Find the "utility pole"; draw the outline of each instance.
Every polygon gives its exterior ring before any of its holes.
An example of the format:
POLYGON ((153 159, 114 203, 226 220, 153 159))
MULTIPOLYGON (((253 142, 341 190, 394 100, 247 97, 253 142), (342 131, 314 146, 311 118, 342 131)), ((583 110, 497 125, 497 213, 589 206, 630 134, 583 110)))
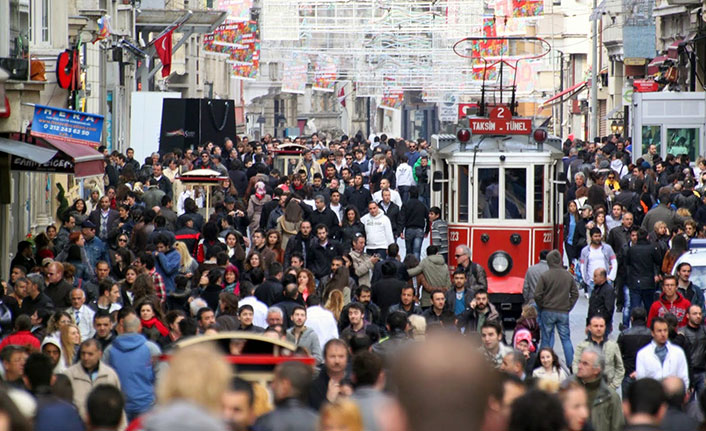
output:
POLYGON ((590 129, 590 135, 587 140, 591 141, 598 136, 599 131, 598 124, 598 104, 597 91, 598 87, 597 83, 598 71, 598 16, 596 11, 597 7, 597 0, 593 0, 592 40, 592 58, 591 81, 590 129))

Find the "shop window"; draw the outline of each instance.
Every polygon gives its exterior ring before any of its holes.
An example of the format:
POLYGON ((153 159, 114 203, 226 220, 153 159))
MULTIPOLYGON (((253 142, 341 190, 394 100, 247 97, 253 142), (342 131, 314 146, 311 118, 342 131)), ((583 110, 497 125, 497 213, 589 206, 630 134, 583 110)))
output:
POLYGON ((690 161, 695 162, 699 153, 699 128, 668 128, 666 136, 667 146, 667 154, 671 154, 678 156, 685 154, 689 156, 690 161))
POLYGON ((647 153, 650 145, 657 145, 657 154, 660 155, 662 154, 661 135, 661 126, 651 125, 642 125, 642 152, 643 154, 647 153))

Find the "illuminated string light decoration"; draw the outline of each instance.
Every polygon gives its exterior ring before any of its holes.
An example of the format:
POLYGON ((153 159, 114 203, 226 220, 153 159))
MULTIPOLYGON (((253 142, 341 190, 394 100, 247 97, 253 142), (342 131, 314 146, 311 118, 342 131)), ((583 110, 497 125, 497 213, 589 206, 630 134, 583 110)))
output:
MULTIPOLYGON (((493 83, 501 79, 497 65, 484 70, 483 58, 510 58, 534 52, 538 48, 522 42, 479 41, 463 48, 477 53, 472 58, 460 57, 453 52, 453 46, 461 39, 471 36, 492 36, 525 35, 529 26, 534 24, 543 12, 543 2, 534 0, 262 0, 260 10, 262 61, 284 63, 283 78, 292 83, 287 74, 294 65, 288 65, 294 54, 308 58, 307 81, 320 90, 333 91, 335 80, 353 81, 358 97, 367 96, 382 98, 382 106, 397 107, 401 92, 412 90, 421 91, 425 100, 438 101, 451 91, 458 96, 479 94, 482 81, 493 83)), ((529 94, 537 83, 523 81, 535 79, 527 73, 538 70, 537 64, 548 59, 536 60, 534 66, 523 69, 523 80, 517 88, 529 94)), ((301 81, 301 57, 297 57, 297 79, 301 81)))

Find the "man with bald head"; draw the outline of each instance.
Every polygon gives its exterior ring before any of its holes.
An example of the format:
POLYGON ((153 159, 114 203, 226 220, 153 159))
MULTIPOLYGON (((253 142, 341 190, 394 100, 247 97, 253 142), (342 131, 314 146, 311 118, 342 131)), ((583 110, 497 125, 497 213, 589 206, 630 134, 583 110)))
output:
POLYGON ((84 291, 79 288, 75 288, 70 291, 71 306, 66 310, 74 319, 81 335, 81 341, 93 337, 95 330, 93 326, 93 320, 95 313, 92 309, 85 305, 86 301, 86 296, 84 291))
POLYGON ((61 308, 67 308, 71 306, 70 293, 72 286, 64 280, 64 266, 59 262, 54 262, 49 264, 46 271, 46 277, 47 285, 45 291, 56 307, 61 308))
POLYGON ((661 422, 661 431, 695 431, 699 429, 699 422, 694 419, 685 412, 684 408, 689 399, 683 380, 676 376, 670 376, 662 379, 662 385, 666 397, 667 405, 667 410, 661 422))
POLYGON ((151 408, 155 400, 154 392, 155 376, 150 348, 147 344, 147 339, 141 335, 141 324, 139 318, 133 312, 125 316, 123 320, 123 333, 118 336, 106 350, 104 356, 105 362, 117 372, 126 401, 125 410, 129 422, 151 408))

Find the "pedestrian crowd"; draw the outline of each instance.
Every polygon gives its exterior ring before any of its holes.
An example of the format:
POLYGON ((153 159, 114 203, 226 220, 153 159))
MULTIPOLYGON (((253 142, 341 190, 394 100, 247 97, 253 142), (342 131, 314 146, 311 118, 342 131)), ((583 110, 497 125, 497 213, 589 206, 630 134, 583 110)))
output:
POLYGON ((19 244, 0 296, 0 357, 4 389, 0 390, 0 430, 387 430, 474 429, 498 431, 661 429, 696 430, 703 419, 700 406, 706 371, 706 330, 703 325, 704 292, 690 281, 690 265, 674 264, 700 230, 702 205, 688 159, 660 158, 651 152, 629 165, 629 145, 615 136, 597 145, 567 141, 565 164, 569 180, 564 228, 564 256, 559 250, 545 251, 525 276, 523 312, 511 332, 501 311, 490 302, 486 272, 465 244, 449 250, 448 229, 439 207, 430 207, 429 147, 427 142, 378 137, 371 143, 359 135, 331 140, 314 136, 280 141, 267 135, 257 142, 241 137, 165 154, 154 153, 141 164, 132 151, 106 153, 104 182, 70 203, 59 193, 58 224, 19 244), (277 365, 268 386, 241 378, 224 356, 240 352, 235 342, 226 353, 207 343, 177 349, 182 340, 239 330, 290 343, 297 354, 313 358, 315 367, 294 360, 277 365), (569 314, 579 300, 579 288, 587 294, 586 339, 574 347, 570 338, 569 314), (180 176, 195 169, 212 169, 219 178, 210 193, 180 176), (282 144, 301 144, 301 158, 277 164, 282 144), (615 311, 623 311, 620 335, 610 339, 615 311), (554 350, 555 330, 560 334, 563 359, 554 350), (458 264, 452 272, 447 265, 450 251, 458 264), (404 241, 406 255, 400 255, 398 240, 404 241))

